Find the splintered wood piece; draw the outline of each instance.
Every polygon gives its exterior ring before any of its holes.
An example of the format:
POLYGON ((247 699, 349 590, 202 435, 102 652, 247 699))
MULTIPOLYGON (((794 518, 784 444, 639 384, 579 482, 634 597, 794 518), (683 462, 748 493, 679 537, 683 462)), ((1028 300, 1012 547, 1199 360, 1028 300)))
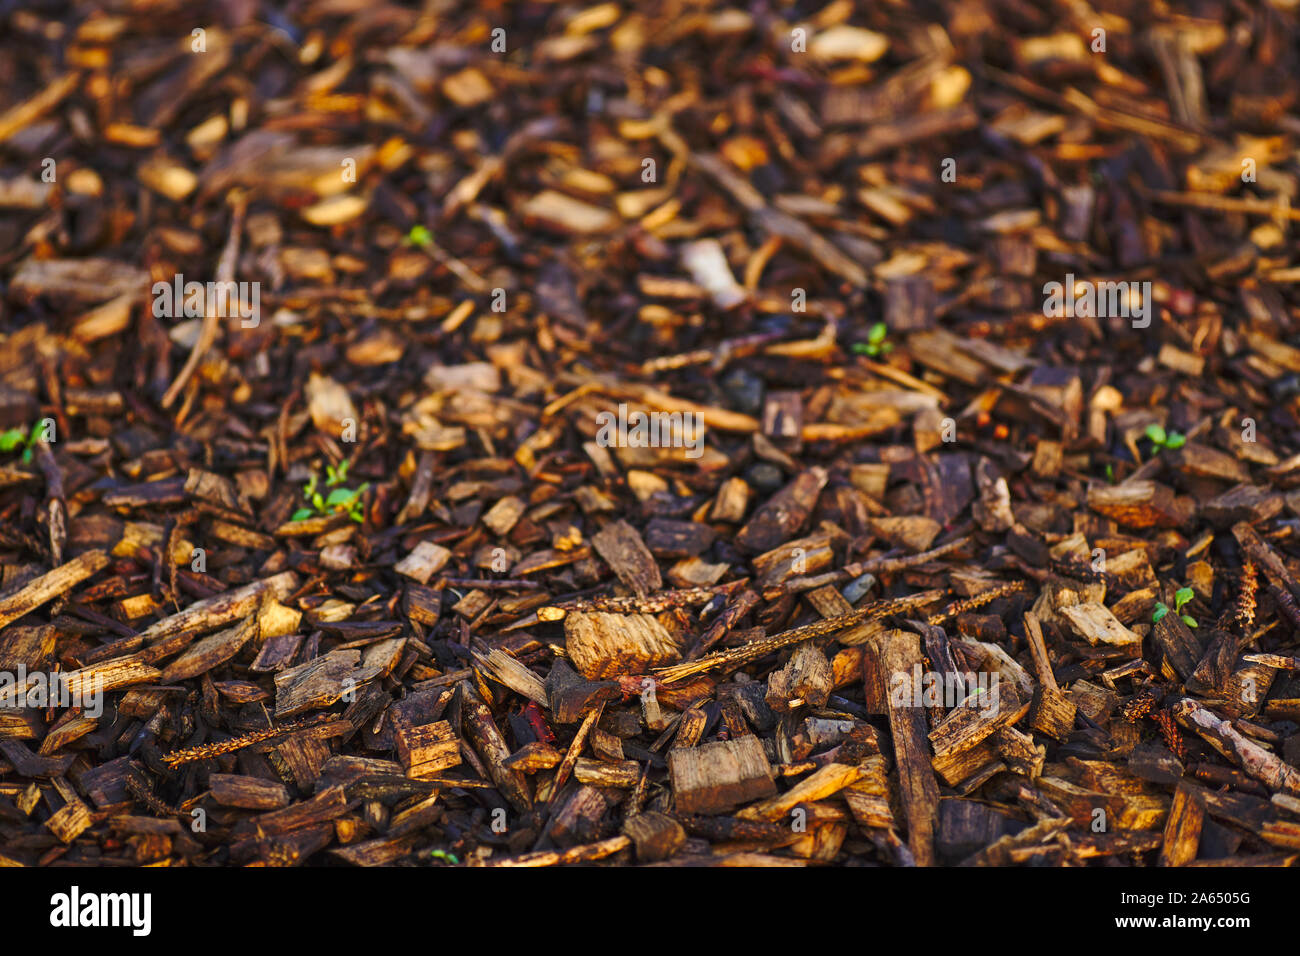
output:
POLYGON ((437 625, 441 613, 442 592, 411 581, 405 588, 403 608, 410 620, 425 627, 431 628, 437 625))
POLYGON ((603 703, 587 713, 574 736, 553 778, 543 793, 539 792, 539 800, 549 801, 553 795, 559 792, 566 782, 586 744, 588 738, 603 710, 603 703))
POLYGON ((593 843, 575 846, 564 850, 539 851, 511 858, 490 860, 485 864, 490 867, 541 867, 589 862, 611 856, 631 846, 633 841, 629 836, 622 835, 593 843))
POLYGON ((934 750, 933 765, 936 772, 950 784, 956 783, 965 777, 963 755, 1002 729, 1011 726, 1028 712, 1029 702, 1020 698, 1013 683, 999 681, 995 693, 972 695, 935 724, 928 736, 934 750))
POLYGON ((273 781, 247 776, 213 773, 208 778, 214 800, 221 805, 254 810, 277 810, 289 805, 289 794, 286 787, 273 781))
POLYGON ((275 677, 276 696, 275 717, 282 718, 296 715, 306 711, 330 706, 342 698, 345 693, 357 691, 365 683, 379 676, 381 668, 361 666, 361 650, 351 649, 338 649, 304 664, 281 671, 275 677))
POLYGON ((1172 708, 1175 717, 1198 734, 1226 758, 1237 764, 1249 775, 1262 782, 1272 790, 1300 795, 1300 770, 1286 762, 1243 735, 1230 723, 1219 718, 1206 708, 1190 698, 1182 698, 1172 708))
MULTIPOLYGON (((935 864, 934 837, 938 819, 939 789, 931 761, 925 711, 920 702, 902 701, 899 695, 891 692, 886 695, 889 720, 900 784, 899 791, 907 823, 909 848, 918 866, 929 866, 935 864)), ((896 630, 888 632, 880 638, 881 667, 891 689, 898 677, 910 681, 914 668, 925 667, 918 634, 896 630)))
POLYGON ((774 822, 788 819, 792 811, 801 804, 809 804, 828 798, 853 785, 883 764, 883 757, 873 757, 856 766, 831 762, 818 770, 785 793, 739 811, 736 816, 741 819, 774 822))
POLYGON ((566 652, 582 675, 593 680, 632 674, 643 674, 654 668, 681 660, 682 652, 679 642, 655 616, 647 614, 623 615, 593 612, 568 614, 565 621, 566 652))
POLYGON ((1164 829, 1163 843, 1160 854, 1160 866, 1184 866, 1195 860, 1198 854, 1205 814, 1205 806, 1195 788, 1181 782, 1176 788, 1164 829))
POLYGON ((1184 524, 1191 516, 1194 507, 1189 501, 1177 499, 1172 488, 1151 481, 1133 480, 1117 485, 1094 485, 1089 487, 1087 497, 1088 507, 1125 526, 1136 528, 1175 528, 1184 524))
POLYGON ((461 761, 459 742, 448 721, 443 720, 416 726, 404 726, 394 729, 394 739, 399 760, 409 776, 416 779, 429 779, 437 776, 439 771, 459 765, 461 761))
POLYGON ((478 696, 469 681, 461 681, 459 685, 462 693, 462 716, 465 731, 474 747, 486 764, 489 774, 503 796, 520 812, 526 812, 533 807, 525 776, 517 770, 510 769, 505 762, 510 756, 510 751, 489 709, 478 696))
POLYGON ((641 775, 641 766, 635 761, 630 760, 611 762, 580 757, 575 761, 573 773, 575 779, 581 784, 599 787, 631 789, 636 786, 641 775))
POLYGON ((663 583, 657 563, 638 532, 627 521, 619 520, 610 523, 592 538, 591 542, 596 551, 622 582, 640 597, 646 597, 662 588, 663 583))
POLYGON ((755 553, 767 552, 790 539, 804 526, 829 478, 828 472, 820 467, 814 467, 802 473, 763 504, 736 536, 736 543, 747 552, 755 553))
POLYGON ((709 516, 711 521, 735 524, 743 520, 748 504, 750 492, 749 486, 741 477, 733 477, 728 479, 719 487, 709 516))
POLYGON ((686 832, 678 821, 664 814, 655 812, 644 812, 627 818, 622 825, 623 833, 634 841, 638 862, 649 863, 667 859, 675 854, 686 841, 686 832))
POLYGON ((1141 636, 1127 628, 1102 604, 1086 602, 1077 605, 1060 609, 1060 615, 1074 634, 1095 646, 1134 648, 1140 647, 1142 640, 1141 636))
POLYGON ((1152 639, 1170 665, 1184 681, 1192 677, 1203 654, 1204 650, 1200 641, 1178 614, 1168 612, 1152 626, 1152 639))
POLYGON ((284 600, 297 589, 300 580, 292 571, 285 571, 267 578, 198 601, 181 611, 153 624, 139 635, 146 644, 157 642, 186 633, 200 633, 216 629, 246 617, 257 610, 264 594, 269 594, 277 600, 284 600))
POLYGON ((452 552, 448 549, 432 542, 422 541, 407 556, 393 566, 394 571, 417 582, 421 585, 426 585, 433 576, 444 568, 452 556, 452 552))
POLYGON ((157 683, 161 676, 161 672, 136 656, 130 656, 99 662, 61 675, 65 686, 74 699, 99 693, 108 693, 139 684, 157 683))
POLYGON ((12 594, 0 599, 0 627, 4 627, 71 589, 107 566, 110 558, 103 550, 92 550, 78 556, 27 583, 12 594))
POLYGON ((676 808, 680 813, 699 814, 725 813, 742 804, 774 795, 777 791, 772 770, 760 740, 752 734, 737 739, 714 742, 691 748, 675 748, 669 751, 667 759, 676 808))
POLYGON ((92 825, 93 819, 90 809, 80 798, 72 787, 61 778, 56 778, 54 782, 56 790, 64 801, 64 805, 47 819, 44 824, 63 844, 71 844, 75 839, 92 825))
POLYGON ((1027 719, 1031 727, 1062 742, 1066 740, 1073 729, 1077 708, 1060 690, 1050 663, 1039 619, 1031 612, 1025 612, 1024 617, 1025 631, 1039 683, 1035 691, 1027 719))
POLYGON ((549 707, 556 722, 566 724, 577 722, 591 709, 608 700, 616 699, 622 696, 622 686, 616 681, 587 681, 575 672, 565 660, 556 660, 544 683, 546 698, 544 705, 549 707))
POLYGON ((541 770, 548 770, 558 765, 565 755, 547 743, 536 741, 524 745, 503 761, 503 766, 510 770, 515 770, 527 774, 535 773, 541 770))
POLYGON ((161 678, 162 683, 170 683, 191 678, 207 672, 233 658, 257 633, 257 615, 252 615, 233 627, 202 639, 164 669, 161 678))
POLYGON ((474 653, 474 658, 481 668, 491 677, 512 690, 544 707, 550 705, 544 681, 510 654, 498 648, 490 648, 484 653, 476 649, 474 653))
POLYGON ((833 671, 824 654, 812 641, 795 647, 788 662, 781 668, 769 674, 766 702, 774 711, 789 712, 803 706, 818 708, 824 706, 832 689, 833 671))

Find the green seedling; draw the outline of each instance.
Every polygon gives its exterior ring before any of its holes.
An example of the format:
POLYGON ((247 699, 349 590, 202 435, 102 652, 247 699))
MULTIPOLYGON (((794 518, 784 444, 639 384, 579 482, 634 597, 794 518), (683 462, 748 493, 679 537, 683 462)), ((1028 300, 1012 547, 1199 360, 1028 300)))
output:
POLYGON ((1145 432, 1146 437, 1151 440, 1156 449, 1156 453, 1163 449, 1174 450, 1182 447, 1186 442, 1186 437, 1176 431, 1167 433, 1163 427, 1157 424, 1151 424, 1146 427, 1145 432))
POLYGON ((303 490, 304 497, 311 507, 300 508, 291 516, 291 521, 300 521, 318 515, 328 515, 339 512, 345 512, 357 523, 364 521, 361 498, 369 486, 368 482, 353 490, 342 486, 347 479, 349 464, 344 460, 337 468, 327 464, 325 486, 329 493, 324 493, 318 489, 318 476, 313 475, 303 490))
POLYGON ((415 225, 409 231, 404 240, 405 245, 414 246, 422 249, 426 249, 433 243, 433 237, 431 231, 426 227, 422 225, 415 225))
POLYGON ((13 452, 21 448, 21 460, 25 463, 30 463, 34 454, 34 447, 39 438, 39 434, 36 428, 29 429, 21 426, 0 433, 0 452, 13 452))
POLYGON ((456 855, 439 849, 431 850, 429 856, 452 865, 459 865, 459 860, 456 855))
MULTIPOLYGON (((1189 628, 1198 628, 1196 620, 1189 615, 1181 613, 1183 607, 1192 600, 1194 593, 1193 588, 1185 587, 1178 590, 1175 594, 1175 606, 1174 611, 1189 628)), ((1171 609, 1162 602, 1157 602, 1152 619, 1153 623, 1159 622, 1171 609)))
POLYGON ((881 357, 893 350, 893 344, 887 340, 888 329, 884 322, 877 322, 871 326, 868 332, 868 340, 864 343, 854 343, 851 350, 858 354, 863 354, 873 357, 881 357))

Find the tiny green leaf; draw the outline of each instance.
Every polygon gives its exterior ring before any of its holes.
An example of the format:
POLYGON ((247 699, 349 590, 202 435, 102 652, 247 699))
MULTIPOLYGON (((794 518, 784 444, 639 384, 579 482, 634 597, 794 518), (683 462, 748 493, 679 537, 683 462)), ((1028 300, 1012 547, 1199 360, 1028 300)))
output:
POLYGON ((1162 602, 1157 602, 1152 618, 1153 623, 1157 623, 1169 612, 1169 608, 1162 602))
POLYGON ((326 507, 333 508, 348 504, 357 494, 351 490, 344 488, 335 488, 330 493, 325 502, 326 507))
POLYGON ((1169 434, 1167 441, 1165 443, 1165 447, 1172 450, 1180 448, 1186 443, 1186 436, 1176 432, 1169 434))
POLYGON ((313 516, 314 512, 309 508, 301 508, 294 512, 291 518, 291 522, 296 522, 304 520, 313 516))
POLYGON ((1165 429, 1158 424, 1148 424, 1145 430, 1146 435, 1154 444, 1163 446, 1167 440, 1167 435, 1165 429))
POLYGON ((1194 590, 1189 587, 1184 587, 1175 592, 1175 609, 1179 611, 1194 597, 1194 590))
POLYGON ((7 452, 11 451, 22 445, 27 431, 21 427, 8 430, 0 434, 0 451, 7 452))
POLYGON ((1196 629, 1198 626, 1197 622, 1189 615, 1181 615, 1181 619, 1188 627, 1196 629))
POLYGON ((881 321, 872 325, 868 332, 868 342, 872 344, 878 344, 884 341, 887 335, 887 325, 881 321))
POLYGON ((406 238, 407 244, 418 246, 422 248, 431 244, 433 239, 432 234, 428 228, 422 225, 416 225, 411 228, 406 238))
POLYGON ((325 512, 325 503, 321 493, 316 493, 311 496, 311 502, 318 512, 325 512))

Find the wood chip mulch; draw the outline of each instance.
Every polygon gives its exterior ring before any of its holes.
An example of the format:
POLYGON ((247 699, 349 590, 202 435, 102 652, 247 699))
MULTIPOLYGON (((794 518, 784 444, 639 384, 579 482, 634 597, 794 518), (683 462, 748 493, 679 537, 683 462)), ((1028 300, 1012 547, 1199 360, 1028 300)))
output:
POLYGON ((140 2, 0 5, 0 693, 25 674, 27 699, 0 710, 0 864, 37 865, 1159 865, 1291 863, 1300 851, 1300 300, 1295 291, 1297 7, 1287 2, 1036 4, 1015 0, 802 4, 515 4, 140 2), (1051 283, 1065 293, 1131 282, 1090 308, 1049 309, 1051 283), (219 308, 186 282, 248 284, 219 308))

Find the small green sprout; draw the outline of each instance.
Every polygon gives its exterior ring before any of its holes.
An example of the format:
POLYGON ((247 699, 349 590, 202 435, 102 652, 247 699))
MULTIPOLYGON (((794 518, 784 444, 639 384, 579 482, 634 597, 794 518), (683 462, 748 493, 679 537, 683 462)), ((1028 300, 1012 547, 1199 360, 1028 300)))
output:
POLYGON ((1163 427, 1154 423, 1147 426, 1145 430, 1146 437, 1151 440, 1156 449, 1157 455, 1161 449, 1175 450, 1182 447, 1186 442, 1186 437, 1176 431, 1167 433, 1163 427))
POLYGON ((28 463, 32 460, 35 446, 40 439, 40 432, 35 428, 30 429, 21 426, 0 433, 0 452, 7 452, 16 451, 21 448, 21 459, 24 463, 28 463))
POLYGON ((404 240, 405 245, 420 247, 422 249, 428 248, 433 243, 433 237, 431 231, 426 227, 422 225, 415 225, 409 231, 404 240))
MULTIPOLYGON (((1189 615, 1181 613, 1183 607, 1193 599, 1194 593, 1193 588, 1185 587, 1178 590, 1175 594, 1175 606, 1174 611, 1189 628, 1198 628, 1196 620, 1189 615)), ((1152 619, 1153 623, 1158 623, 1171 609, 1162 602, 1157 602, 1152 619)))
POLYGON ((30 429, 21 426, 0 433, 0 452, 12 452, 22 448, 21 457, 22 462, 28 463, 33 459, 35 445, 39 439, 39 431, 35 428, 30 429))
POLYGON ((456 855, 439 849, 431 850, 429 856, 452 865, 459 865, 459 860, 456 855))
POLYGON ((873 357, 881 357, 893 350, 893 344, 887 340, 888 329, 884 322, 877 322, 871 326, 868 332, 868 340, 864 343, 854 343, 851 350, 858 354, 863 354, 873 357))
POLYGON ((364 519, 362 510, 361 497, 369 486, 368 481, 355 489, 339 487, 346 481, 349 467, 348 462, 344 460, 337 468, 327 464, 325 487, 331 489, 327 495, 318 490, 318 476, 313 475, 303 490, 304 497, 311 506, 298 509, 289 520, 296 522, 318 515, 328 515, 338 512, 346 512, 356 523, 362 523, 364 519))

